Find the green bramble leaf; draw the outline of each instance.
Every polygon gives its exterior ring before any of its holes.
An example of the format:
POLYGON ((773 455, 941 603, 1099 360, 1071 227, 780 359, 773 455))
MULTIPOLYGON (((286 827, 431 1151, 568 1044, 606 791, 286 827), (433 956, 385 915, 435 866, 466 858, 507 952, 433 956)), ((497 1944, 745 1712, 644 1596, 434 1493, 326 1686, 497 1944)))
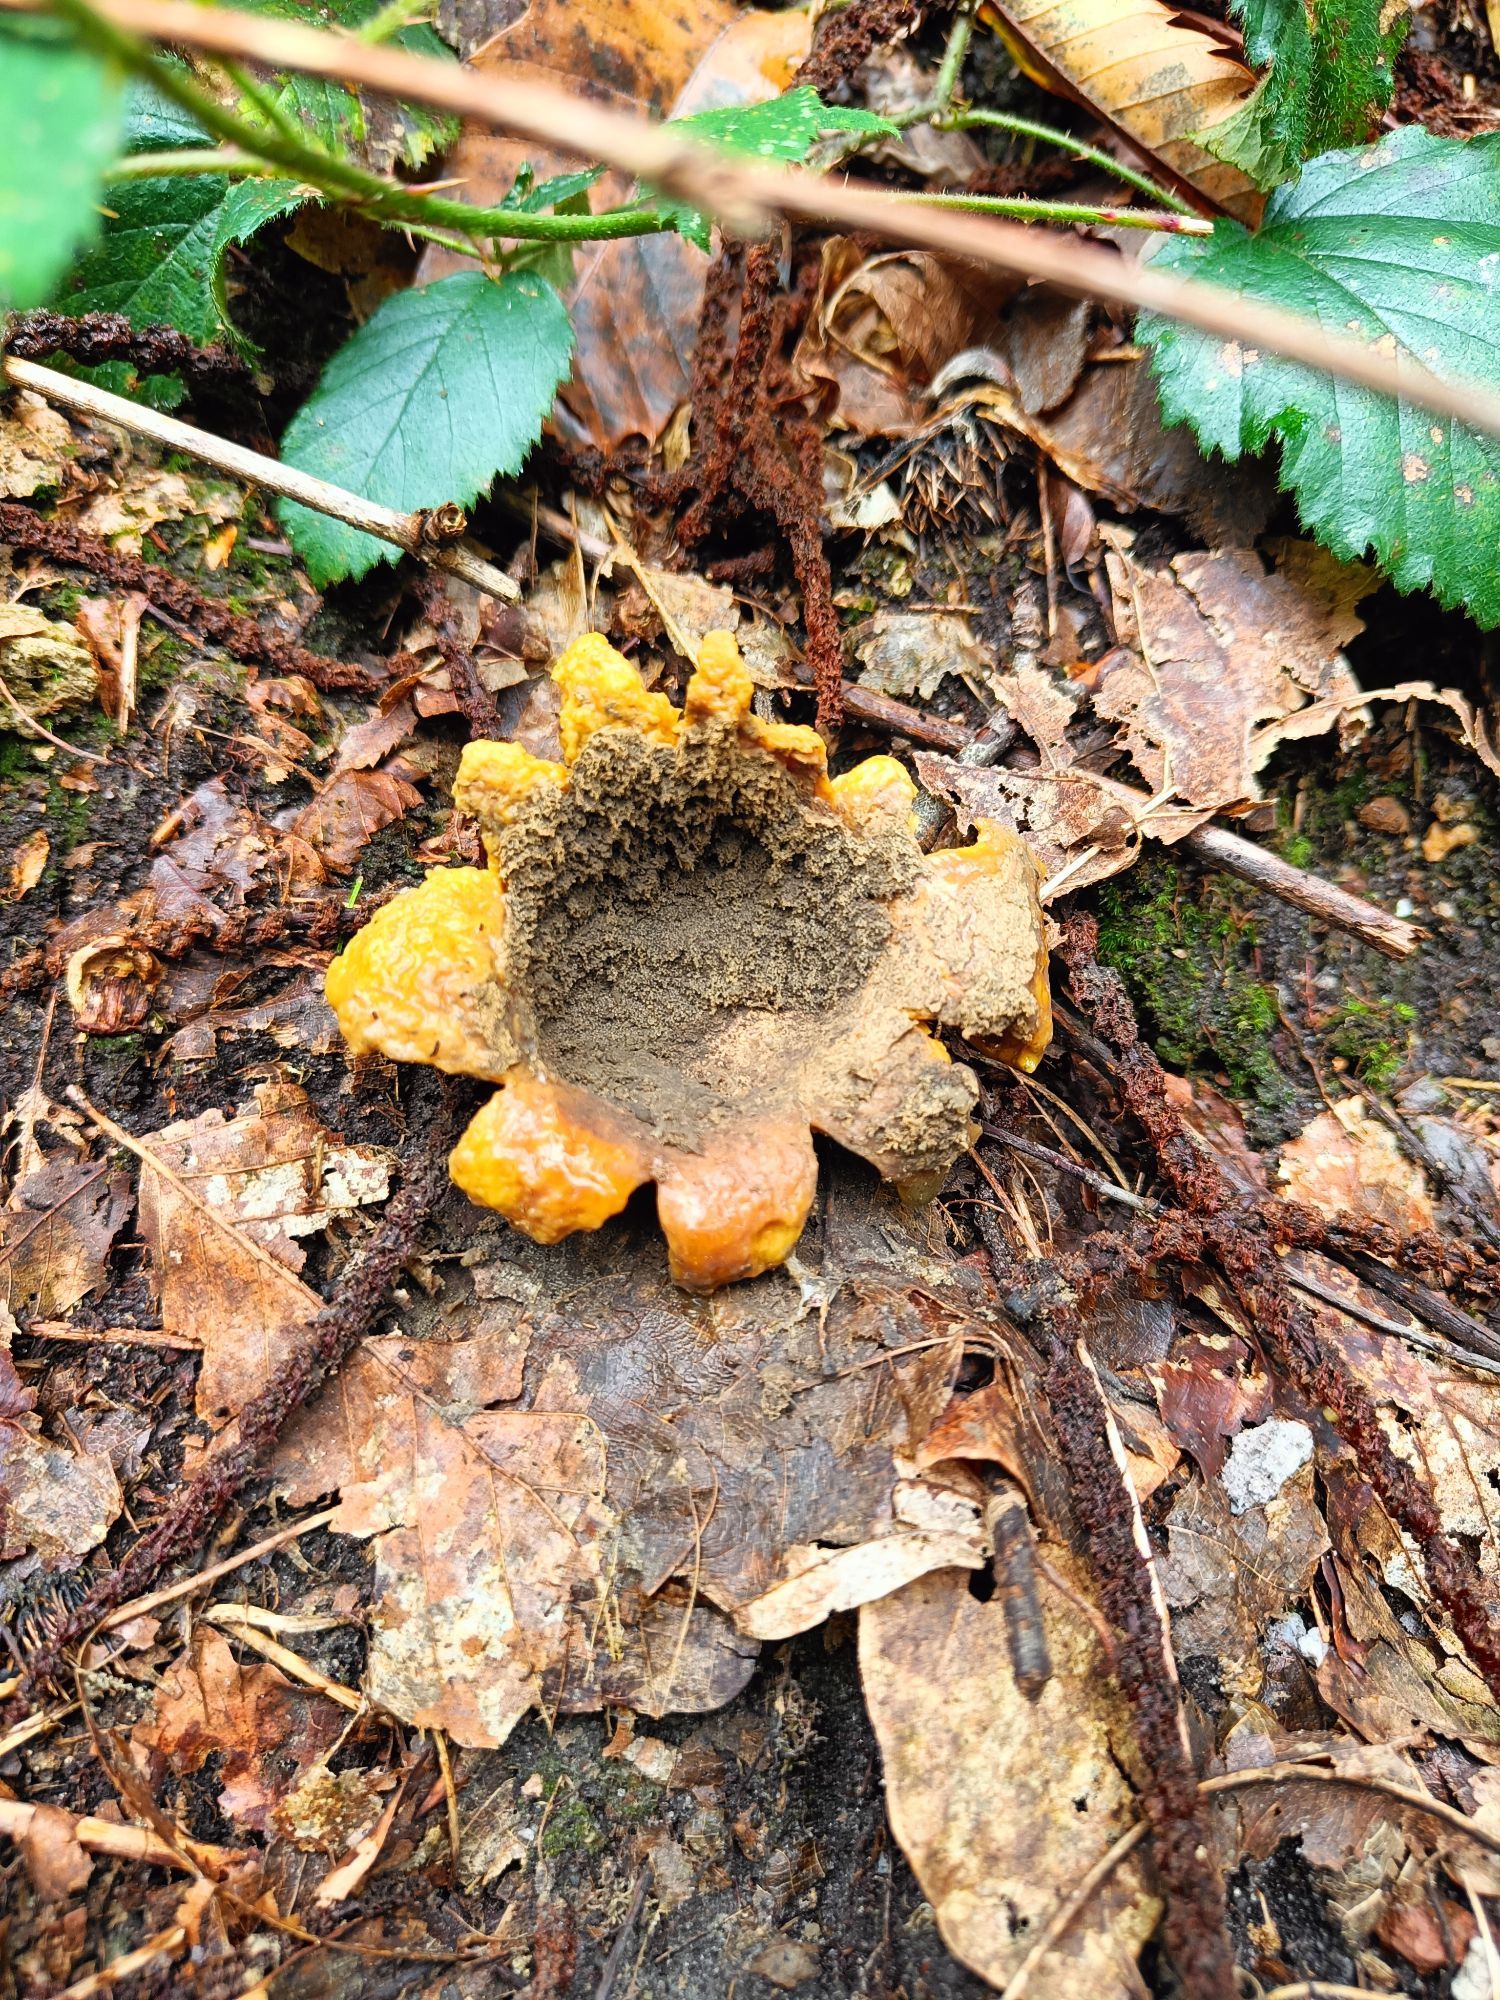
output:
POLYGON ((98 234, 102 173, 118 147, 119 84, 101 62, 76 46, 57 22, 13 19, 0 24, 0 308, 27 309, 44 302, 78 248, 98 234))
POLYGON ((1239 168, 1261 188, 1270 188, 1295 175, 1303 161, 1329 150, 1365 142, 1392 98, 1395 60, 1405 34, 1408 16, 1402 0, 1392 9, 1389 0, 1232 0, 1231 12, 1244 28, 1246 61, 1264 73, 1250 100, 1232 118, 1197 136, 1208 151, 1239 168))
MULTIPOLYGON (((278 106, 308 137, 334 156, 355 156, 374 169, 387 172, 398 160, 413 169, 457 140, 459 120, 428 108, 389 100, 324 79, 292 73, 281 77, 274 96, 278 106)), ((381 0, 248 0, 249 12, 350 32, 358 31, 384 10, 381 0)), ((394 45, 424 57, 453 62, 453 52, 429 25, 402 27, 388 38, 394 45)), ((257 116, 253 106, 241 104, 240 115, 257 116)))
MULTIPOLYGON (((313 395, 297 414, 283 439, 282 457, 297 468, 404 512, 454 502, 468 507, 498 477, 520 471, 569 369, 574 338, 566 310, 553 287, 532 271, 511 271, 497 280, 466 271, 391 297, 330 361, 313 395)), ((400 553, 384 542, 290 502, 280 502, 279 514, 317 586, 364 574, 379 560, 395 560, 400 553)))
MULTIPOLYGON (((899 129, 891 121, 860 107, 828 107, 810 86, 798 86, 772 99, 754 104, 711 109, 670 121, 667 129, 732 154, 791 164, 801 163, 824 134, 895 135, 899 129)), ((671 195, 653 195, 654 208, 672 227, 706 253, 711 249, 711 221, 696 206, 671 195)))
MULTIPOLYGON (((1500 133, 1462 141, 1434 137, 1415 125, 1398 129, 1373 148, 1324 154, 1271 196, 1258 234, 1221 221, 1210 239, 1163 237, 1151 254, 1152 264, 1184 277, 1208 280, 1416 360, 1441 378, 1500 385, 1500 133)), ((1500 440, 1279 358, 1147 313, 1137 318, 1138 337, 1150 346, 1166 418, 1190 423, 1201 445, 1230 459, 1279 443, 1281 484, 1295 493, 1303 521, 1339 556, 1356 560, 1370 550, 1403 591, 1429 587, 1443 606, 1464 606, 1483 627, 1500 624, 1500 440)))

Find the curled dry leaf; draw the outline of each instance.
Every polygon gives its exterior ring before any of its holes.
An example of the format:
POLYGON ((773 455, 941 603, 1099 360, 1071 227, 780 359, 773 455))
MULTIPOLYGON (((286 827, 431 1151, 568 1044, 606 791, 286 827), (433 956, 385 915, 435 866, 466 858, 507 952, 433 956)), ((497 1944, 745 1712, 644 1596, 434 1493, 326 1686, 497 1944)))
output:
POLYGON ((456 1184, 542 1243, 598 1226, 650 1180, 677 1281, 703 1290, 781 1263, 799 1239, 817 1185, 811 1128, 825 1133, 913 1189, 934 1184, 966 1143, 977 1086, 922 1024, 955 1027, 998 1059, 1033 1068, 1051 1033, 1045 949, 1032 860, 1016 835, 984 823, 973 846, 924 857, 912 832, 913 783, 893 758, 875 756, 830 782, 823 742, 811 729, 762 721, 751 712, 752 682, 730 634, 708 635, 680 712, 597 635, 578 641, 557 664, 563 763, 544 762, 513 743, 472 742, 464 751, 454 798, 481 823, 491 868, 438 870, 385 906, 328 971, 327 993, 351 1046, 499 1083, 451 1156, 456 1184))
POLYGON ((11 863, 9 883, 9 894, 12 900, 21 900, 35 887, 46 867, 50 851, 50 842, 45 832, 38 829, 22 839, 14 853, 11 863))
POLYGON ((204 1356, 197 1387, 198 1413, 215 1424, 234 1414, 295 1348, 301 1330, 321 1309, 323 1300, 297 1277, 306 1258, 296 1239, 325 1228, 332 1216, 383 1198, 388 1191, 389 1157, 376 1148, 340 1144, 322 1126, 295 1085, 258 1085, 255 1106, 227 1119, 217 1110, 165 1127, 143 1141, 162 1168, 141 1165, 139 1196, 141 1233, 150 1253, 164 1330, 201 1342, 204 1356))
POLYGON ((1340 650, 1363 626, 1354 614, 1284 576, 1267 573, 1257 554, 1240 550, 1178 555, 1166 569, 1148 569, 1133 561, 1128 532, 1105 529, 1116 629, 1123 652, 1111 655, 1095 680, 1094 709, 1101 718, 1122 723, 1121 740, 1154 794, 1169 790, 1189 804, 1217 810, 1260 797, 1256 774, 1281 742, 1327 729, 1363 697, 1340 650))
POLYGON ((1080 103, 1118 130, 1205 201, 1251 226, 1258 220, 1265 198, 1245 174, 1207 151, 1201 136, 1242 109, 1254 86, 1253 72, 1230 57, 1221 43, 1184 19, 1166 0, 984 0, 980 17, 998 30, 1021 68, 1044 86, 1080 103))
MULTIPOLYGON (((945 1569, 865 1608, 860 1613, 860 1665, 866 1700, 883 1757, 887 1804, 893 1829, 936 1916, 943 1941, 958 1958, 998 1988, 1015 1975, 1061 1902, 1137 1817, 1134 1794, 1123 1773, 1132 1756, 1129 1714, 1100 1654, 1098 1637, 1076 1603, 1043 1581, 1040 1600, 1053 1674, 1033 1701, 1016 1684, 1000 1596, 981 1604, 963 1572, 945 1569)), ((1082 1922, 1069 1929, 1030 1975, 1029 2000, 1114 2000, 1141 1990, 1134 1962, 1156 1923, 1159 1909, 1134 1856, 1109 1875, 1082 1922)), ((1071 1559, 1049 1548, 1053 1562, 1072 1572, 1071 1559)))
POLYGON ((346 1719, 332 1702, 291 1682, 274 1666, 260 1662, 241 1667, 226 1640, 209 1626, 198 1625, 190 1647, 162 1677, 148 1718, 136 1723, 129 1739, 136 1766, 154 1787, 168 1768, 182 1776, 201 1770, 211 1757, 217 1759, 219 1809, 239 1824, 266 1833, 272 1830, 274 1811, 319 1764, 344 1729, 346 1719))
POLYGON ((275 1469, 281 1489, 299 1503, 340 1487, 339 1529, 372 1538, 377 1575, 367 1690, 408 1722, 442 1727, 463 1745, 495 1746, 533 1704, 549 1714, 618 1706, 654 1715, 719 1707, 745 1685, 759 1648, 750 1631, 791 1632, 912 1575, 922 1561, 974 1564, 982 1546, 973 1506, 951 1483, 908 1477, 912 1454, 947 1402, 964 1343, 986 1298, 975 1274, 941 1257, 897 1198, 847 1168, 830 1173, 820 1265, 807 1298, 782 1271, 701 1299, 671 1285, 648 1238, 619 1226, 547 1250, 505 1234, 454 1199, 442 1227, 474 1263, 475 1304, 413 1306, 431 1336, 366 1340, 332 1389, 293 1422, 275 1469))

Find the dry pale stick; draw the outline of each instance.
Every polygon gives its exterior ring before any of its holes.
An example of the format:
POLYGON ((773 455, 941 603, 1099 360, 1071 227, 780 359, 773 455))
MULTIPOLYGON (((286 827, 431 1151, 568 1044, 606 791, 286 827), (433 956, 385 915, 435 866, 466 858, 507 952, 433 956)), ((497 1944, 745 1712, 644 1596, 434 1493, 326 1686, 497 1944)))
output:
POLYGON ((518 585, 504 572, 465 546, 438 546, 428 538, 427 515, 401 513, 147 407, 51 369, 16 358, 0 357, 6 381, 34 391, 61 408, 114 424, 196 458, 243 481, 292 500, 392 544, 436 568, 450 572, 486 594, 515 604, 521 599, 518 585))

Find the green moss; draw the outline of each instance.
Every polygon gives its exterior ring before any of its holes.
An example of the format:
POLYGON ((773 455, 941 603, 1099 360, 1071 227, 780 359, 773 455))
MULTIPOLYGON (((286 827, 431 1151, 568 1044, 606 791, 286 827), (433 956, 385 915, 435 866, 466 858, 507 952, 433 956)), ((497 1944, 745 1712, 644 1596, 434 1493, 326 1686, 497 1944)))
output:
POLYGON ((1352 997, 1345 999, 1331 1022, 1323 1026, 1320 1038, 1329 1055, 1343 1060, 1352 1072, 1373 1089, 1384 1090, 1392 1084, 1409 1057, 1413 1037, 1411 1024, 1417 1019, 1416 1009, 1406 1002, 1386 1000, 1374 1002, 1352 997))
POLYGON ((570 1790, 555 1801, 547 1818, 541 1841, 541 1852, 550 1859, 569 1854, 598 1854, 606 1844, 606 1836, 597 1819, 577 1793, 570 1790))
POLYGON ((1152 860, 1101 887, 1099 957, 1119 971, 1161 1057, 1179 1068, 1208 1067, 1225 1072, 1233 1090, 1271 1112, 1289 1103, 1291 1090, 1280 1070, 1273 1044, 1279 1017, 1275 992, 1253 974, 1254 924, 1216 880, 1200 883, 1183 875, 1173 863, 1152 860))

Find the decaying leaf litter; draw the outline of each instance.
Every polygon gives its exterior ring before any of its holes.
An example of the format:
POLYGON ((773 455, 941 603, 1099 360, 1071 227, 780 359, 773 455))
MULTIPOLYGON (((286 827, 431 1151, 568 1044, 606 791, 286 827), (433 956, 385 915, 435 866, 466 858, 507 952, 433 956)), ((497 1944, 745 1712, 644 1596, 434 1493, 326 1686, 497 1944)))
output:
MULTIPOLYGON (((1257 1987, 1486 1993, 1494 1966, 1496 1819, 1496 1026, 1486 1001, 1495 754, 1474 633, 1301 538, 1261 467, 1208 467, 1156 406, 1123 324, 927 256, 802 232, 776 254, 653 238, 577 253, 574 378, 525 486, 476 523, 527 589, 519 609, 386 572, 320 600, 258 497, 22 392, 0 417, 10 745, 3 1443, 8 1967, 17 1990, 337 1991, 1226 1992, 1230 1950, 1257 1987), (484 1095, 346 1046, 323 990, 332 954, 422 879, 478 876, 504 816, 494 768, 571 765, 567 696, 547 670, 581 633, 607 634, 662 729, 729 630, 746 669, 745 712, 816 790, 815 687, 840 777, 897 758, 866 804, 904 816, 916 774, 918 840, 935 860, 1009 829, 1030 843, 1050 919, 1056 1035, 1031 1077, 954 1005, 943 1104, 977 1091, 975 1132, 941 1187, 894 1188, 828 1140, 747 1281, 678 1286, 640 1194, 559 1243, 535 1242, 445 1187, 433 1136, 483 1113, 484 1095), (1278 860, 1302 907, 1201 869, 1205 829, 1278 860)), ((950 24, 867 5, 834 16, 609 17, 589 46, 616 93, 663 111, 768 94, 795 79, 896 114, 931 90, 950 24)), ((662 947, 630 956, 664 861, 648 842, 540 937, 599 931, 595 964, 644 967, 587 1068, 649 1120, 668 1060, 704 1061, 652 1027, 662 947)), ((313 284, 338 317, 371 311, 369 254, 290 231, 240 274, 268 378, 236 416, 204 395, 194 414, 262 444, 279 408, 277 320, 313 284)), ((672 889, 744 902, 767 967, 795 940, 801 1001, 851 991, 848 923, 760 881, 732 812, 672 889)), ((886 171, 1055 191, 1057 163, 918 143, 882 138, 886 171)), ((536 8, 522 24, 447 22, 484 55, 578 77, 578 47, 536 8)), ((1264 90, 1226 155, 1243 180, 1296 112, 1264 90)), ((784 1105, 791 1044, 765 1036, 730 1095, 784 1105)), ((964 72, 968 100, 1022 101, 982 26, 964 72)), ((1067 81, 1139 144, 1143 127, 1084 63, 1067 81)), ((1228 119, 1249 103, 1249 74, 1216 56, 1201 68, 1228 119)), ((665 926, 700 992, 708 921, 665 926)), ((483 1056, 440 1066, 497 1081, 493 1006, 483 1056)), ((899 1161, 811 1113, 889 1174, 899 1161)), ((554 1053, 581 1025, 553 1001, 554 1053)))

